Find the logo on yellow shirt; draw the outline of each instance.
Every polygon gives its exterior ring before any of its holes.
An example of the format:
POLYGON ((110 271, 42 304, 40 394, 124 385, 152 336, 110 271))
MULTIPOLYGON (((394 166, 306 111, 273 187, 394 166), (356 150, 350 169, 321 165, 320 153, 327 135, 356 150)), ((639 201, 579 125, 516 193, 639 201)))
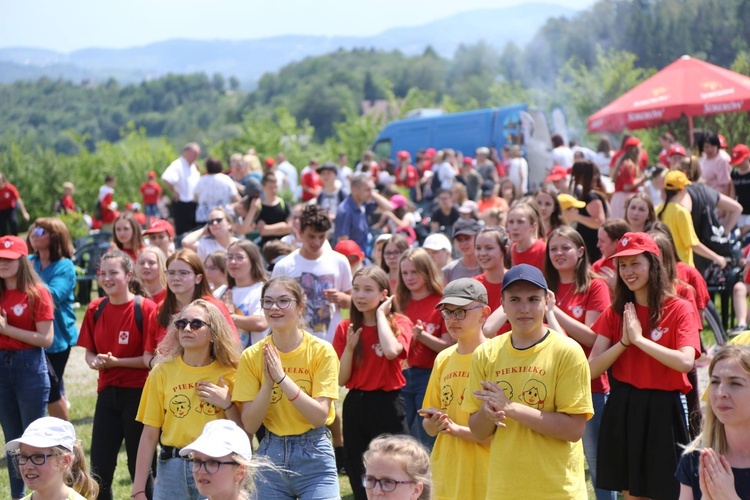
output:
POLYGON ((526 383, 519 399, 529 406, 536 408, 540 410, 543 409, 547 394, 546 386, 540 381, 535 379, 529 379, 526 383))
POLYGON ((178 394, 171 399, 169 404, 169 408, 172 414, 177 418, 183 418, 188 415, 191 407, 190 401, 188 397, 182 394, 178 394))
POLYGON ((441 396, 441 405, 443 410, 447 409, 453 400, 454 395, 452 387, 450 385, 446 385, 442 387, 441 396))

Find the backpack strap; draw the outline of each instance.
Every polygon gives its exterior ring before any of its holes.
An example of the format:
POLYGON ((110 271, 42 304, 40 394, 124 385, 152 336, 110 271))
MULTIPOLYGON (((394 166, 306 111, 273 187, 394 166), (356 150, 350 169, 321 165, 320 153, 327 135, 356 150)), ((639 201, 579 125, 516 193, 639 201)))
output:
POLYGON ((103 312, 104 309, 109 302, 109 298, 105 297, 100 303, 97 308, 97 309, 94 314, 94 323, 96 323, 103 312))
MULTIPOLYGON (((141 333, 143 333, 143 320, 142 303, 143 297, 139 295, 136 295, 134 301, 134 317, 138 328, 141 333)), ((94 314, 94 323, 96 324, 104 309, 109 302, 109 298, 105 297, 100 303, 97 308, 94 314)))

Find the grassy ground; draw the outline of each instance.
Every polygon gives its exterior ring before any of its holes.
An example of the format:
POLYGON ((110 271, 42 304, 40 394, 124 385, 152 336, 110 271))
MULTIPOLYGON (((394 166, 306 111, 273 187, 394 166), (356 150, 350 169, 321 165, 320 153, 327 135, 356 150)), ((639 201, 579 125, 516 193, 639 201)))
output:
MULTIPOLYGON (((84 448, 88 454, 90 447, 93 418, 96 399, 96 372, 88 368, 85 362, 83 349, 75 347, 72 351, 65 378, 67 392, 72 405, 70 411, 70 418, 76 428, 77 436, 83 443, 84 448)), ((114 483, 114 499, 129 499, 131 488, 131 483, 127 468, 126 454, 123 446, 118 456, 118 463, 114 483)), ((11 499, 5 456, 0 459, 0 498, 11 499)), ((353 499, 348 480, 345 476, 340 476, 341 492, 343 500, 353 499)), ((702 336, 706 346, 711 346, 715 344, 715 339, 711 330, 704 330, 702 336)), ((705 386, 705 367, 699 370, 701 376, 701 391, 705 386)), ((587 473, 587 481, 589 489, 589 498, 595 498, 593 489, 587 473)), ((79 322, 82 317, 84 310, 78 310, 79 322)), ((0 439, 0 445, 4 445, 4 439, 0 439)))

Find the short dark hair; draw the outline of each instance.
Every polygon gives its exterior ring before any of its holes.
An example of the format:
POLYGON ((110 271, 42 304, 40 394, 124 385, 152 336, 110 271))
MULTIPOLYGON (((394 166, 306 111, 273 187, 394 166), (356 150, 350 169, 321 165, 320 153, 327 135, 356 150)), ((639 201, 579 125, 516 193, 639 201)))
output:
POLYGON ((300 231, 303 232, 308 227, 317 232, 326 232, 330 230, 333 225, 326 209, 320 205, 307 205, 303 210, 300 219, 300 231))
POLYGON ((564 146, 564 141, 561 135, 557 134, 554 134, 551 138, 551 140, 553 147, 558 148, 556 147, 564 146))
POLYGON ((106 174, 108 175, 105 175, 104 182, 107 183, 111 182, 115 179, 114 175, 110 174, 106 174))
POLYGON ((214 157, 210 157, 205 161, 206 170, 208 174, 217 174, 223 172, 223 167, 222 163, 220 159, 214 157))
POLYGON ((271 172, 267 172, 267 173, 263 175, 261 183, 263 185, 265 185, 271 182, 278 182, 275 173, 271 172))

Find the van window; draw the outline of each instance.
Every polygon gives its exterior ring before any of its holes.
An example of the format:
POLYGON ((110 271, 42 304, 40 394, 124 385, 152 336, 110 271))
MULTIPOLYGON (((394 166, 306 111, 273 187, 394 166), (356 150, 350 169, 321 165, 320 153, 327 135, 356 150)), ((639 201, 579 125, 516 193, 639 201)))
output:
POLYGON ((523 145, 524 141, 521 119, 518 112, 513 112, 507 116, 503 124, 504 135, 508 144, 517 145, 523 145))
POLYGON ((391 150, 392 148, 390 139, 386 139, 377 142, 373 147, 373 150, 375 154, 377 159, 386 158, 391 158, 391 150))

